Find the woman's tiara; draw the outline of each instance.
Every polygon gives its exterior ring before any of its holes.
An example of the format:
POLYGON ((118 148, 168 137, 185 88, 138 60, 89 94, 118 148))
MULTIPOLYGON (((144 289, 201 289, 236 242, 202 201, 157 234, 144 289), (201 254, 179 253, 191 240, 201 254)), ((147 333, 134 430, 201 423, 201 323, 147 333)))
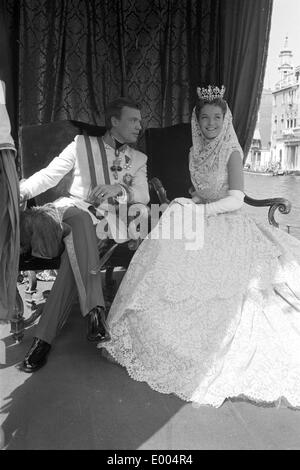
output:
POLYGON ((199 99, 206 101, 212 101, 216 99, 217 98, 221 98, 222 100, 225 92, 225 88, 223 84, 221 88, 221 90, 219 87, 210 85, 206 88, 197 87, 197 92, 199 99))

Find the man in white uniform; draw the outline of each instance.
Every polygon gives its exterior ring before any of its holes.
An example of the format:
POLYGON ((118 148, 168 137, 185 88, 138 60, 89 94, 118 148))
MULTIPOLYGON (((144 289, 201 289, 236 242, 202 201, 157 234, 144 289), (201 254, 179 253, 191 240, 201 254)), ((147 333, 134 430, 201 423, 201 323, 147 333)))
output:
POLYGON ((100 221, 89 210, 92 201, 98 208, 98 214, 107 215, 106 210, 113 201, 116 205, 138 203, 146 205, 149 201, 149 195, 147 177, 147 156, 129 146, 137 141, 141 128, 141 115, 138 105, 128 98, 119 98, 109 104, 106 110, 106 134, 101 138, 80 135, 44 168, 20 184, 20 193, 21 201, 34 197, 54 186, 72 170, 73 178, 68 197, 61 198, 54 203, 63 211, 63 222, 71 226, 74 251, 66 249, 62 254, 59 272, 46 303, 36 331, 36 337, 22 364, 22 369, 27 372, 34 372, 44 365, 56 334, 65 322, 74 301, 78 294, 82 315, 87 317, 87 338, 92 341, 97 341, 106 336, 104 302, 101 283, 101 274, 97 266, 99 259, 95 224, 100 221))

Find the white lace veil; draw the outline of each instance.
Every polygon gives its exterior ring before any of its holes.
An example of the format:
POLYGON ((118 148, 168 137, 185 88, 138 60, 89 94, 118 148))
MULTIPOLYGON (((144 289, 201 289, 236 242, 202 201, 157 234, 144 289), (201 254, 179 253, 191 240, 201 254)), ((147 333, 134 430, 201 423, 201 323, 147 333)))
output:
POLYGON ((239 152, 243 158, 243 152, 235 132, 232 122, 232 115, 227 103, 226 106, 227 107, 221 132, 215 139, 210 140, 206 139, 201 130, 196 114, 196 108, 194 108, 191 121, 192 133, 193 150, 191 153, 191 159, 190 164, 198 169, 202 166, 208 169, 218 167, 220 162, 226 162, 231 153, 235 150, 239 152))

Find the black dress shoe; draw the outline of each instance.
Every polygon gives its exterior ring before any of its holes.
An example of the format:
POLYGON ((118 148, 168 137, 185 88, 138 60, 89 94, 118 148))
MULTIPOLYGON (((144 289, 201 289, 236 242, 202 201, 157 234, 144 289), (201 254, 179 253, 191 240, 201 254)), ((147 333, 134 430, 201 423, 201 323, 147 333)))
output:
POLYGON ((97 306, 90 311, 87 316, 87 339, 90 341, 110 341, 110 336, 106 322, 106 316, 104 307, 97 306))
POLYGON ((20 367, 22 371, 27 372, 34 372, 39 369, 45 364, 47 360, 47 356, 51 348, 51 345, 44 341, 35 337, 30 349, 26 355, 24 361, 20 367))

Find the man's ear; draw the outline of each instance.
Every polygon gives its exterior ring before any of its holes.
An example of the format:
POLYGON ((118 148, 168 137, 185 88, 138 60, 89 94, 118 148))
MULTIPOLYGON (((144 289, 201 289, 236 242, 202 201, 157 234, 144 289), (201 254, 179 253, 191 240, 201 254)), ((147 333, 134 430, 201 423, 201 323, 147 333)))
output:
POLYGON ((111 123, 113 127, 117 127, 119 123, 119 119, 115 118, 117 117, 112 116, 111 119, 111 123))

